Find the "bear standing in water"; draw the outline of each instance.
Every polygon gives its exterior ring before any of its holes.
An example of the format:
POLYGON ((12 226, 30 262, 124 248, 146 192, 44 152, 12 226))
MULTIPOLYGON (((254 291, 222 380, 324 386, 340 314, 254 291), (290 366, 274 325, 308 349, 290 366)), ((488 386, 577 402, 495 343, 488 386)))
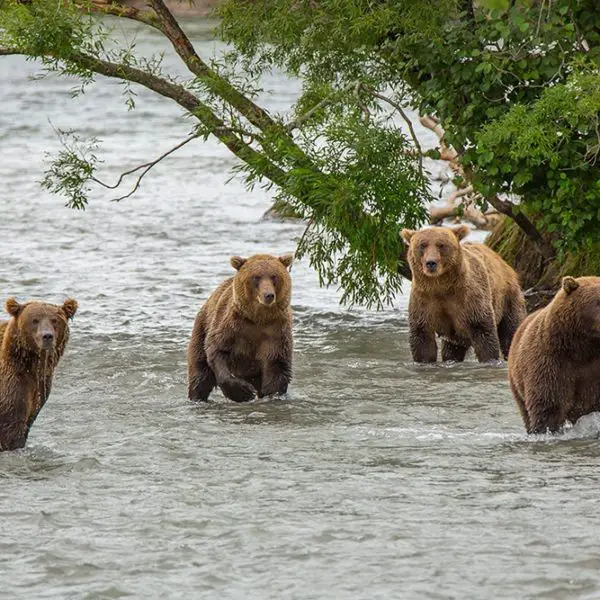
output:
POLYGON ((214 387, 218 386, 226 397, 237 402, 249 401, 256 397, 285 393, 292 376, 292 348, 291 278, 288 271, 294 256, 255 255, 247 259, 236 256, 231 258, 231 264, 237 271, 236 275, 222 283, 212 294, 197 315, 188 349, 188 395, 191 400, 206 401, 214 387))
POLYGON ((409 304, 410 345, 413 358, 416 362, 435 362, 437 358, 436 334, 442 338, 442 361, 463 361, 471 344, 479 362, 498 360, 501 354, 507 358, 513 335, 526 314, 524 297, 515 271, 487 246, 479 243, 459 244, 470 231, 466 224, 456 228, 432 227, 420 231, 402 230, 401 235, 408 247, 408 261, 412 274, 412 287, 409 304))
POLYGON ((54 371, 64 352, 69 336, 68 320, 74 316, 78 306, 76 300, 70 299, 60 306, 39 302, 29 302, 22 305, 12 298, 6 301, 6 310, 13 317, 7 322, 0 323, 0 450, 11 450, 24 447, 31 427, 50 394, 54 371))
POLYGON ((508 362, 508 372, 510 385, 528 433, 556 432, 567 420, 574 424, 583 415, 600 410, 600 277, 564 277, 561 289, 548 306, 529 315, 519 328, 514 338, 508 362))

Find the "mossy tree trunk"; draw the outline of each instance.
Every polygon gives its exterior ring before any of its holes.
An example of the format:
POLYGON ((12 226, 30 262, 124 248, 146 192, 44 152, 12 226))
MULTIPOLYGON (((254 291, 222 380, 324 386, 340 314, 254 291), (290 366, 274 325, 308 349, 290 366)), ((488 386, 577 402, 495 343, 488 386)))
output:
POLYGON ((517 271, 526 297, 528 313, 541 308, 550 302, 559 288, 562 277, 569 275, 575 277, 587 275, 600 275, 600 242, 589 249, 567 254, 563 260, 556 258, 550 261, 544 260, 538 248, 518 225, 512 219, 504 217, 498 224, 487 239, 485 243, 496 252, 517 271))

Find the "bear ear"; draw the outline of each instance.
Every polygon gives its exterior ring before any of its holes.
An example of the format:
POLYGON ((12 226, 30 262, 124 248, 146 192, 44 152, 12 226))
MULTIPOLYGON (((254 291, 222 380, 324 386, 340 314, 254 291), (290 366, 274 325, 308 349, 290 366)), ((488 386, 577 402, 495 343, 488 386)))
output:
POLYGON ((12 297, 6 300, 5 307, 7 312, 12 316, 16 318, 20 313, 24 307, 24 305, 19 304, 16 299, 12 297))
POLYGON ((470 228, 465 224, 462 225, 456 228, 451 229, 454 233, 459 241, 465 238, 470 232, 470 228))
POLYGON ((400 233, 400 237, 402 238, 406 245, 410 245, 410 241, 413 236, 416 232, 417 231, 406 229, 402 229, 400 233))
POLYGON ((239 270, 245 263, 247 259, 243 258, 239 256, 235 256, 231 257, 230 262, 233 268, 237 270, 239 270))
POLYGON ((78 304, 75 299, 69 298, 63 303, 62 308, 63 312, 66 314, 67 318, 72 319, 76 313, 78 308, 78 304))
POLYGON ((289 269, 291 266, 294 260, 294 254, 287 254, 279 257, 279 261, 283 264, 283 266, 289 269))
POLYGON ((574 278, 570 276, 565 276, 562 280, 562 288, 568 296, 579 287, 578 281, 574 278))

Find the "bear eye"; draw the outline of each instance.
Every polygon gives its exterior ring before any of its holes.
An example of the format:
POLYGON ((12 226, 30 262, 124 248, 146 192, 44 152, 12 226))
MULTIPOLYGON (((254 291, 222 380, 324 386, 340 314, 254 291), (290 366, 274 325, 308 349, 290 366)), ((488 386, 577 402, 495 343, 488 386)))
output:
POLYGON ((276 285, 278 281, 278 277, 277 275, 273 275, 271 278, 272 281, 274 285, 276 285))
POLYGON ((254 285, 258 285, 260 281, 260 276, 256 275, 254 276, 253 276, 252 280, 254 284, 254 285))
POLYGON ((443 250, 442 251, 446 249, 446 244, 444 243, 439 243, 438 246, 439 250, 443 250))
POLYGON ((33 325, 38 325, 39 323, 39 319, 35 318, 32 321, 33 325))
POLYGON ((420 250, 425 250, 427 246, 427 242, 420 242, 418 247, 419 247, 420 250))
POLYGON ((51 319, 51 321, 53 325, 57 325, 58 323, 58 319, 55 317, 51 319))

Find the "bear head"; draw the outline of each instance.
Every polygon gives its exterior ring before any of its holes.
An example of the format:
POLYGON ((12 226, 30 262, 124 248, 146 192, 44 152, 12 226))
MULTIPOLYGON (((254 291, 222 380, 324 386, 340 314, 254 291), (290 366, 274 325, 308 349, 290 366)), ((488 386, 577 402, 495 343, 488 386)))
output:
POLYGON ((55 305, 36 301, 32 301, 22 304, 18 303, 14 298, 9 298, 6 302, 6 310, 13 317, 16 328, 16 333, 20 346, 36 353, 47 352, 53 352, 65 343, 68 333, 68 321, 77 313, 78 303, 73 299, 68 299, 61 305, 55 305))
POLYGON ((460 262, 461 258, 460 241, 470 233, 469 226, 463 225, 456 228, 436 227, 428 228, 418 231, 403 229, 400 235, 408 247, 408 260, 413 276, 417 277, 421 274, 430 278, 438 277, 457 266, 460 262))
POLYGON ((565 324, 570 331, 576 332, 578 336, 600 338, 600 277, 588 276, 576 278, 565 276, 562 280, 561 288, 553 300, 549 308, 552 312, 555 320, 565 324))
POLYGON ((231 264, 237 271, 234 280, 234 291, 236 303, 250 313, 278 308, 286 308, 290 305, 292 284, 288 270, 293 261, 293 255, 288 255, 277 257, 270 255, 261 254, 245 258, 235 256, 231 258, 231 264))

